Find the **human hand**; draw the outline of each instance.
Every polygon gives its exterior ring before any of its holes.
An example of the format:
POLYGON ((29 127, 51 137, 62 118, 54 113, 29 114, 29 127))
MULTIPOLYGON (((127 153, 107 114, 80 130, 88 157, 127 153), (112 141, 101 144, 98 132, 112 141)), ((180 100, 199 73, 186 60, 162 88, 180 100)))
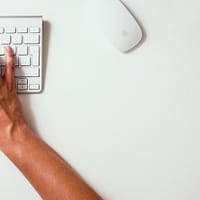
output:
POLYGON ((0 76, 0 150, 2 150, 10 143, 18 139, 19 131, 19 127, 24 124, 25 124, 25 122, 21 105, 17 95, 15 87, 14 72, 15 67, 14 62, 14 57, 12 49, 9 47, 5 47, 5 53, 6 59, 5 72, 4 77, 0 76))

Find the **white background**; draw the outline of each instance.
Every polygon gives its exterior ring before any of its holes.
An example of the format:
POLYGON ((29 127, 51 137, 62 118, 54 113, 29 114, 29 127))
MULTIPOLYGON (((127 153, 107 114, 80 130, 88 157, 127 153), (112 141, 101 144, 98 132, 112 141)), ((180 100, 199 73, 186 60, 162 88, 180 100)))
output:
MULTIPOLYGON (((45 20, 45 54, 44 58, 45 76, 45 87, 42 94, 34 95, 24 95, 20 97, 30 124, 37 133, 63 156, 105 199, 112 200, 200 200, 200 72, 200 0, 123 0, 141 24, 146 34, 141 46, 128 54, 123 54, 114 49, 100 33, 95 31, 92 24, 85 23, 82 10, 85 0, 30 0, 1 1, 0 11, 2 15, 43 15, 45 20)), ((25 179, 3 154, 0 157, 0 200, 39 200, 40 198, 25 179)))

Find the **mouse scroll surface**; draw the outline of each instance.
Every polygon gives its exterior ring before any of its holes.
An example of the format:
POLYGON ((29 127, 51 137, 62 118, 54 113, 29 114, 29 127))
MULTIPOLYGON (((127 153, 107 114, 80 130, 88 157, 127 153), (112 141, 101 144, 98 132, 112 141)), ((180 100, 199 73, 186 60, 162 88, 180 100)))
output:
POLYGON ((126 52, 138 45, 142 38, 142 31, 139 25, 133 16, 120 0, 93 0, 93 6, 91 7, 95 8, 95 13, 97 20, 97 22, 102 30, 103 30, 105 34, 114 46, 118 49, 123 52, 126 52))

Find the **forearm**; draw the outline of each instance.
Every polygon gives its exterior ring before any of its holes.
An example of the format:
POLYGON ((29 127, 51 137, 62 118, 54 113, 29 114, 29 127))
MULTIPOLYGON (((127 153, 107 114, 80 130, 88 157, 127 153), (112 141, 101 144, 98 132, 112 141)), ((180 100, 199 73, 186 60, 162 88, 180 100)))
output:
POLYGON ((32 132, 25 122, 21 105, 16 92, 15 87, 14 72, 15 68, 14 61, 14 53, 10 47, 6 47, 5 50, 6 61, 4 78, 0 76, 0 150, 4 152, 8 157, 21 171, 27 178, 44 200, 102 200, 80 177, 59 155, 44 142, 32 132))
POLYGON ((101 200, 101 198, 97 195, 95 191, 90 188, 70 166, 52 149, 48 145, 35 135, 27 125, 18 127, 18 131, 21 131, 20 138, 16 139, 15 137, 10 137, 10 141, 11 140, 3 150, 4 152, 21 171, 35 188, 44 200, 101 200))

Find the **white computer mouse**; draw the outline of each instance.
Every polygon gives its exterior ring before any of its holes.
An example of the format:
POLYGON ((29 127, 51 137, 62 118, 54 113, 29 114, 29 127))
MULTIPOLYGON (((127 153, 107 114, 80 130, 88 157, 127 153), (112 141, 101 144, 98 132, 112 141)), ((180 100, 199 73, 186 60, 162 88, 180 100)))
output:
POLYGON ((100 27, 104 32, 107 37, 110 41, 116 48, 122 52, 126 52, 129 51, 136 46, 137 46, 142 39, 142 30, 141 28, 134 17, 130 12, 124 5, 120 0, 90 0, 88 8, 93 10, 93 14, 95 15, 90 17, 95 17, 96 23, 96 25, 100 27))

